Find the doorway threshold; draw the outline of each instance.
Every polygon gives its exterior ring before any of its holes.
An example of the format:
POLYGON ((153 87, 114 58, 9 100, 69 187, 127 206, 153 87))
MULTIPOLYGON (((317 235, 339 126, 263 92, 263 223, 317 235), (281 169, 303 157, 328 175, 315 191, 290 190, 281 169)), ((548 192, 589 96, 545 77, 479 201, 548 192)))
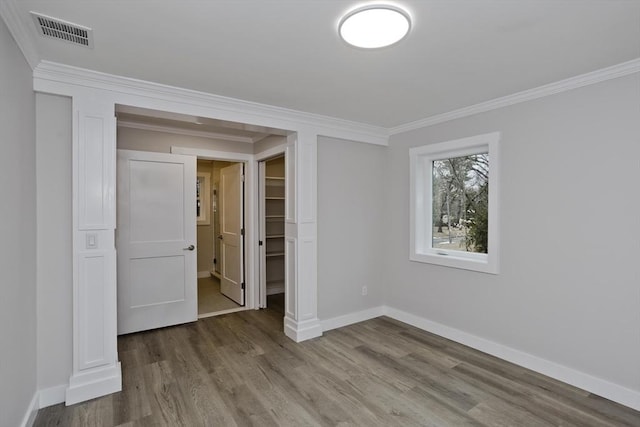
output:
POLYGON ((240 307, 236 308, 224 310, 223 310, 207 313, 203 313, 198 315, 198 319, 201 319, 226 314, 243 311, 249 310, 249 308, 247 307, 240 307))

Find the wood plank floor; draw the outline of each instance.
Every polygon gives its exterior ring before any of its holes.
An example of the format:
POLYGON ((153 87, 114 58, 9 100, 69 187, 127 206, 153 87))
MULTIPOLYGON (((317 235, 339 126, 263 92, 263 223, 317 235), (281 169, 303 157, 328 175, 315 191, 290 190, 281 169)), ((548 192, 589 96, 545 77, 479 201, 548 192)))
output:
POLYGON ((241 308, 241 306, 222 294, 220 288, 220 279, 211 276, 206 278, 201 278, 197 279, 198 291, 197 299, 198 303, 198 315, 212 313, 225 310, 241 308))
POLYGON ((36 426, 432 426, 640 426, 640 413, 570 386, 385 317, 327 332, 323 337, 297 344, 282 334, 282 301, 270 299, 270 309, 258 311, 247 311, 200 320, 196 323, 124 336, 119 339, 119 353, 123 369, 123 391, 74 406, 58 405, 39 411, 36 426))

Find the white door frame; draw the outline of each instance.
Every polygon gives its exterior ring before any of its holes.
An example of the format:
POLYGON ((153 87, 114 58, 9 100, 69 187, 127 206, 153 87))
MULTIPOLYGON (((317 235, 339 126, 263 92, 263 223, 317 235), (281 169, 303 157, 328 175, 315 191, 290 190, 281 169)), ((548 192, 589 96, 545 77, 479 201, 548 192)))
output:
MULTIPOLYGON (((115 172, 116 142, 115 106, 123 105, 244 123, 296 132, 288 138, 286 172, 288 177, 285 235, 286 257, 285 261, 286 291, 284 331, 288 337, 298 342, 322 335, 317 305, 317 144, 319 135, 380 145, 388 145, 388 131, 382 128, 296 111, 102 73, 42 60, 33 71, 34 91, 72 98, 72 166, 73 351, 72 371, 64 400, 68 405, 122 390, 121 369, 117 353, 116 252, 114 244, 116 176, 115 172)), ((255 236, 249 253, 254 253, 257 242, 255 236)))
POLYGON ((245 254, 245 306, 233 311, 240 311, 248 309, 257 309, 259 303, 258 294, 257 277, 255 274, 256 269, 252 267, 259 261, 257 247, 252 243, 257 240, 257 227, 254 227, 257 207, 257 186, 254 185, 254 178, 257 174, 257 168, 254 159, 254 155, 245 153, 235 152, 228 152, 213 150, 172 146, 171 151, 172 154, 183 154, 196 156, 198 159, 207 160, 245 163, 245 185, 244 206, 245 240, 244 250, 245 254))

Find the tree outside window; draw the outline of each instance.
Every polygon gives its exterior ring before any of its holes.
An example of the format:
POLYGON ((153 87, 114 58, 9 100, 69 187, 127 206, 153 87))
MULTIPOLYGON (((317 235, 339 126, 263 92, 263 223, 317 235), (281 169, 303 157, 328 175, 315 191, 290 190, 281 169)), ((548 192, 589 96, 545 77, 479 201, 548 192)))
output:
POLYGON ((479 154, 432 161, 432 212, 433 229, 432 236, 432 247, 437 248, 482 253, 488 253, 488 203, 489 181, 489 160, 488 153, 479 154))

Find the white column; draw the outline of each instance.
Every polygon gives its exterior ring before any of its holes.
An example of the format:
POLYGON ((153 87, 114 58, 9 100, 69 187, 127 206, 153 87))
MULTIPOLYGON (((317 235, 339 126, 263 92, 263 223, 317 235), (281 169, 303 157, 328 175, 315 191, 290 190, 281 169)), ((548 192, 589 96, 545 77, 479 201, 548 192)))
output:
POLYGON ((73 369, 66 395, 66 404, 69 405, 121 390, 121 370, 117 354, 116 256, 114 240, 115 220, 115 185, 116 125, 113 103, 100 101, 100 94, 88 92, 73 98, 73 146, 72 150, 73 166, 72 190, 73 198, 73 369))
POLYGON ((286 175, 295 179, 286 179, 285 236, 285 315, 284 326, 285 334, 297 342, 302 341, 322 335, 322 329, 317 316, 317 134, 313 132, 300 131, 295 135, 290 136, 285 153, 286 165, 286 175))

